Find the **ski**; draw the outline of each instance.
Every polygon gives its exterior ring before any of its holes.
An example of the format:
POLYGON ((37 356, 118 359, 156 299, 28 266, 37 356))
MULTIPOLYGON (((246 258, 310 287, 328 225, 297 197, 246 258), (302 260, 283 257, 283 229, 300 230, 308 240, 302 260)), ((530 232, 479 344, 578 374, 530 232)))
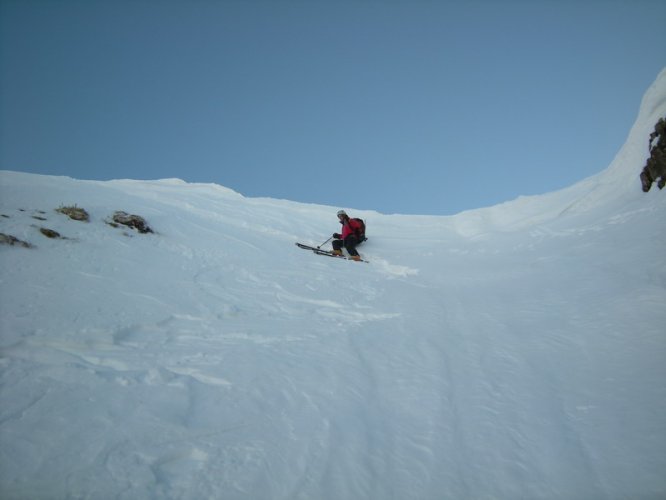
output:
MULTIPOLYGON (((320 249, 322 248, 315 247, 297 242, 296 245, 300 248, 310 250, 317 255, 321 255, 336 258, 355 261, 350 257, 346 255, 339 255, 335 254, 331 251, 320 249)), ((361 259, 356 262, 363 262, 368 263, 369 261, 361 259)))

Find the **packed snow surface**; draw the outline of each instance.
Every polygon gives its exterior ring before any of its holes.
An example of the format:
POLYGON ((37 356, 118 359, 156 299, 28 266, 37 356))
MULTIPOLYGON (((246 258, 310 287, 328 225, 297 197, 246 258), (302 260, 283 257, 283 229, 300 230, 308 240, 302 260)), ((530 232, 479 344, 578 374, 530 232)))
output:
POLYGON ((271 199, 250 199, 217 185, 187 184, 178 180, 96 182, 0 171, 0 231, 33 244, 34 248, 0 246, 1 391, 0 396, 0 497, 4 499, 645 499, 666 498, 666 192, 642 193, 638 176, 648 155, 647 138, 658 118, 666 115, 666 71, 662 73, 646 95, 627 142, 608 169, 565 190, 445 217, 391 215, 271 199), (295 241, 319 245, 338 229, 337 209, 366 219, 369 240, 358 248, 369 264, 318 256, 294 246, 295 241), (143 216, 156 233, 146 235, 106 223, 116 209, 143 216), (74 204, 89 211, 90 222, 73 221, 53 209, 74 204), (38 231, 42 226, 59 232, 63 238, 49 240, 38 231))

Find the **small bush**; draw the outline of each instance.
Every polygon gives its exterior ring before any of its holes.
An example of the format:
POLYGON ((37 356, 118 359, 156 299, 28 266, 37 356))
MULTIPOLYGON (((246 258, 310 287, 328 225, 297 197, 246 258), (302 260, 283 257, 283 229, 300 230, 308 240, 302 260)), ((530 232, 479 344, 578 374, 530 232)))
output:
POLYGON ((64 206, 57 209, 55 211, 62 214, 66 215, 71 219, 79 221, 89 222, 90 218, 88 213, 82 208, 75 206, 64 206))

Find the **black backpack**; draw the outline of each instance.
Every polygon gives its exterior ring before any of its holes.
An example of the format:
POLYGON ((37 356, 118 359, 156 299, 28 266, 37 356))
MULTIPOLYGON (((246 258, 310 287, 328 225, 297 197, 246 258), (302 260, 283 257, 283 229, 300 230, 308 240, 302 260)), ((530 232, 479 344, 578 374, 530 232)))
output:
POLYGON ((366 227, 365 223, 362 219, 358 218, 351 219, 359 223, 360 227, 360 228, 355 230, 355 234, 357 238, 359 243, 360 243, 367 240, 366 236, 365 235, 366 227))

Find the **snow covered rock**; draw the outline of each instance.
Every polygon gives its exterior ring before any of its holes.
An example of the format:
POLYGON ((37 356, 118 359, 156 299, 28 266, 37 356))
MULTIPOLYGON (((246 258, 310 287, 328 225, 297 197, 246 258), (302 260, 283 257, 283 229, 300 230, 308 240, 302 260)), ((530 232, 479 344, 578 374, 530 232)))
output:
POLYGON ((0 244, 8 245, 13 246, 21 246, 25 248, 30 248, 33 246, 29 243, 19 239, 14 236, 5 234, 0 232, 0 244))
POLYGON ((121 211, 116 211, 112 217, 113 224, 118 224, 127 226, 138 231, 138 232, 143 234, 148 233, 153 233, 153 231, 148 224, 144 218, 140 216, 131 214, 121 211))
POLYGON ((643 191, 648 192, 655 181, 661 190, 666 184, 666 120, 662 117, 655 126, 655 130, 650 136, 649 146, 650 152, 650 156, 640 176, 643 191))
POLYGON ((56 231, 51 229, 41 227, 40 230, 41 234, 42 234, 48 238, 55 239, 61 238, 61 234, 56 231))

